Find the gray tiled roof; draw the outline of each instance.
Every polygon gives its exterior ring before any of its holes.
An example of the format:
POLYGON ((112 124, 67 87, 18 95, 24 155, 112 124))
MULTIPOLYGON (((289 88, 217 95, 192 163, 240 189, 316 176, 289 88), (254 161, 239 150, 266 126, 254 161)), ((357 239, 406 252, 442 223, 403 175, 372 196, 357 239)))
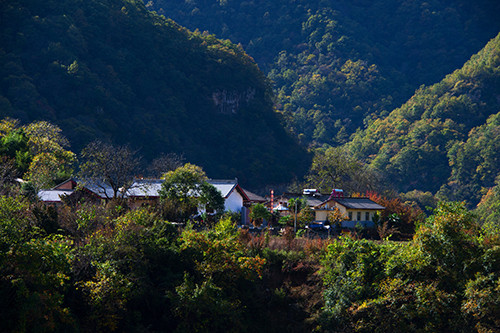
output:
POLYGON ((207 182, 209 183, 219 190, 224 198, 227 198, 236 186, 237 184, 238 183, 234 180, 223 180, 209 179, 207 182))
MULTIPOLYGON (((127 192, 127 196, 132 197, 159 197, 159 193, 161 189, 161 185, 165 181, 161 179, 140 179, 135 181, 131 187, 127 192)), ((225 198, 230 195, 230 194, 238 183, 234 180, 219 180, 209 179, 207 182, 214 186, 221 194, 225 198)))
POLYGON ((92 182, 85 183, 85 182, 81 185, 85 188, 97 195, 102 199, 111 198, 114 196, 114 192, 112 188, 108 184, 102 183, 90 183, 92 182))
MULTIPOLYGON (((161 185, 165 181, 161 179, 136 179, 123 197, 159 197, 159 193, 161 189, 161 185)), ((90 181, 74 180, 90 191, 102 198, 113 197, 113 190, 107 183, 90 181)), ((207 182, 213 185, 216 189, 220 191, 223 197, 226 199, 237 186, 237 180, 223 180, 209 179, 207 182)), ((72 193, 72 190, 44 190, 39 192, 40 201, 48 201, 61 202, 57 193, 67 195, 72 193)))
POLYGON ((386 208, 376 203, 370 199, 368 198, 356 198, 350 197, 348 198, 334 198, 330 199, 333 200, 346 207, 351 209, 374 210, 382 210, 386 208))
POLYGON ((161 184, 165 181, 160 179, 142 179, 134 181, 134 182, 127 192, 127 197, 159 197, 159 192, 161 188, 161 184))
POLYGON ((314 207, 322 203, 323 202, 319 199, 321 198, 307 197, 305 198, 309 207, 314 207))
POLYGON ((61 202, 61 197, 69 195, 74 192, 72 191, 74 190, 42 190, 38 192, 38 197, 41 201, 48 202, 61 202))
POLYGON ((245 189, 242 189, 245 193, 250 201, 255 202, 265 202, 267 199, 254 193, 249 191, 245 189))

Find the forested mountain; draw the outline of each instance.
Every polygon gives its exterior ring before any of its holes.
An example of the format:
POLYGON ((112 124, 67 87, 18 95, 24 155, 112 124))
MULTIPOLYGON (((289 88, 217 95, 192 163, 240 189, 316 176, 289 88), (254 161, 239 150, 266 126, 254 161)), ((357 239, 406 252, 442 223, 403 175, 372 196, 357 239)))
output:
POLYGON ((207 30, 221 38, 228 38, 235 43, 241 43, 244 49, 253 57, 274 83, 278 109, 284 114, 287 127, 298 135, 304 144, 320 145, 325 143, 335 145, 344 143, 355 130, 364 125, 364 120, 383 115, 404 103, 420 85, 437 83, 447 74, 460 67, 500 31, 500 2, 493 0, 468 1, 464 0, 449 1, 439 0, 423 1, 369 0, 311 0, 244 1, 230 0, 146 0, 147 7, 160 13, 191 29, 207 30))
POLYGON ((409 190, 416 189, 437 192, 449 199, 462 200, 477 203, 481 197, 481 187, 493 187, 496 178, 500 175, 500 160, 498 156, 500 143, 500 33, 461 68, 446 77, 440 82, 428 87, 423 86, 405 104, 391 112, 387 117, 373 120, 365 130, 358 132, 348 146, 353 155, 370 163, 371 167, 384 173, 400 190, 409 190))
POLYGON ((88 0, 41 1, 16 0, 0 2, 0 117, 14 117, 26 123, 36 120, 46 120, 60 126, 76 152, 95 138, 107 139, 120 144, 129 143, 149 159, 163 152, 173 152, 184 155, 187 160, 202 165, 211 177, 239 177, 242 182, 258 187, 267 182, 287 182, 295 175, 301 175, 307 166, 307 154, 283 129, 273 108, 271 87, 252 59, 239 47, 227 41, 219 41, 212 35, 192 33, 172 21, 148 11, 141 1, 115 0, 88 0))
POLYGON ((375 169, 389 176, 400 191, 419 189, 441 193, 449 198, 479 200, 481 187, 492 185, 498 169, 492 152, 496 146, 497 117, 487 118, 498 112, 497 42, 493 41, 463 68, 434 86, 420 88, 411 100, 395 111, 421 84, 432 84, 459 67, 500 30, 500 2, 484 0, 471 4, 464 0, 403 2, 394 0, 360 1, 200 1, 127 1, 123 0, 42 2, 17 0, 1 3, 0 70, 0 116, 19 118, 24 124, 37 120, 46 120, 61 126, 75 153, 94 138, 108 139, 119 144, 129 143, 149 159, 163 152, 174 152, 203 167, 211 177, 239 177, 242 182, 258 187, 266 183, 283 183, 303 174, 309 160, 306 153, 281 127, 280 118, 305 146, 340 145, 347 142, 357 158, 367 161, 375 169), (190 28, 193 32, 147 9, 155 10, 190 28), (246 50, 268 74, 266 79, 246 50), (209 33, 232 40, 221 41, 209 33), (283 116, 273 111, 273 101, 283 116), (274 84, 275 100, 270 83, 274 84))
MULTIPOLYGON (((216 0, 79 0, 0 0, 0 304, 1 332, 229 332, 497 332, 500 325, 500 37, 499 0, 408 1, 384 0, 216 0), (246 188, 284 182, 303 174, 308 160, 305 144, 315 153, 306 180, 323 190, 340 187, 351 193, 374 189, 368 196, 386 208, 375 218, 376 228, 339 229, 343 217, 333 210, 322 233, 305 226, 312 221, 312 210, 307 206, 287 216, 272 214, 265 229, 238 227, 242 217, 232 212, 205 214, 182 227, 178 224, 204 203, 207 209, 222 197, 203 181, 207 177, 239 177, 246 188), (171 152, 203 166, 187 164, 167 174, 158 202, 135 208, 116 195, 125 187, 100 176, 113 187, 114 198, 102 202, 83 191, 61 198, 61 204, 45 205, 35 193, 72 174, 80 148, 98 138, 80 154, 80 175, 92 177, 118 169, 121 179, 139 163, 128 143, 148 158, 171 152), (400 199, 377 194, 385 177, 400 191, 400 199), (155 9, 189 27, 193 32, 147 9, 155 9), (284 130, 282 120, 302 140, 302 146, 284 130), (441 199, 465 200, 478 206, 472 213, 465 204, 441 199), (194 187, 201 197, 186 199, 194 187), (427 216, 413 204, 425 203, 427 216), (185 185, 186 191, 177 195, 173 189, 185 185), (232 40, 220 41, 210 32, 232 40), (269 78, 274 81, 275 100, 269 78)), ((262 222, 257 213, 262 204, 249 208, 255 224, 262 222)), ((178 164, 184 158, 175 154, 169 156, 178 164)), ((151 166, 165 166, 161 158, 151 166)))

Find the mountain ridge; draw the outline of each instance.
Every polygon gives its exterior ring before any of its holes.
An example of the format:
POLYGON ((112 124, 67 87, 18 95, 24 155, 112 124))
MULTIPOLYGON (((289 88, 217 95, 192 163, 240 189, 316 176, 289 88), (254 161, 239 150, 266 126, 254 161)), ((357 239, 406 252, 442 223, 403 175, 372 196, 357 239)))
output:
POLYGON ((147 2, 148 9, 155 10, 193 30, 207 31, 241 44, 267 74, 274 86, 278 110, 283 114, 287 128, 298 136, 304 146, 340 145, 348 141, 349 136, 364 125, 364 121, 385 114, 406 102, 421 84, 429 85, 439 81, 447 74, 460 67, 500 31, 500 2, 489 0, 482 0, 474 3, 458 0, 450 3, 442 0, 404 2, 392 0, 363 1, 283 0, 270 2, 260 1, 152 0, 147 2))
POLYGON ((285 183, 303 174, 307 166, 308 155, 282 127, 278 115, 273 111, 272 94, 269 84, 253 60, 238 45, 216 39, 213 35, 192 33, 171 20, 149 12, 141 1, 108 0, 104 1, 14 1, 1 3, 2 27, 0 58, 2 83, 0 87, 0 116, 19 118, 24 124, 36 120, 45 120, 53 122, 61 127, 77 152, 87 143, 98 138, 121 144, 129 143, 149 160, 163 153, 173 152, 184 155, 186 159, 202 166, 214 178, 239 178, 251 188, 274 182, 285 183), (283 151, 297 151, 294 156, 287 155, 283 151))
MULTIPOLYGON (((457 170, 465 168, 462 164, 468 160, 456 156, 463 153, 464 145, 472 145, 472 140, 477 140, 482 132, 494 133, 500 107, 500 33, 476 54, 461 68, 446 76, 442 81, 430 86, 421 86, 405 104, 390 113, 387 117, 374 120, 363 130, 358 131, 347 146, 356 157, 365 161, 373 168, 386 174, 396 186, 404 191, 416 189, 424 191, 439 192, 446 197, 459 200, 470 200, 475 203, 479 201, 481 187, 492 187, 496 176, 499 172, 500 165, 496 159, 491 159, 489 163, 483 165, 479 163, 466 174, 477 173, 490 174, 485 178, 477 177, 473 182, 457 170), (475 188, 467 191, 462 186, 475 188), (480 172, 480 168, 487 169, 480 172)), ((499 138, 489 135, 490 149, 498 145, 499 138)))

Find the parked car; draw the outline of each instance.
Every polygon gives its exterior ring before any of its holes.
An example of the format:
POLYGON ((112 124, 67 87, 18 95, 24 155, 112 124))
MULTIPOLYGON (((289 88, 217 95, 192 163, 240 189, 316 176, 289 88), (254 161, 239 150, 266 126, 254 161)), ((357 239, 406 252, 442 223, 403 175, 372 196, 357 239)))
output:
POLYGON ((321 222, 315 221, 317 222, 313 222, 307 225, 306 228, 309 229, 317 231, 322 230, 328 230, 330 227, 330 225, 325 225, 325 222, 321 222))

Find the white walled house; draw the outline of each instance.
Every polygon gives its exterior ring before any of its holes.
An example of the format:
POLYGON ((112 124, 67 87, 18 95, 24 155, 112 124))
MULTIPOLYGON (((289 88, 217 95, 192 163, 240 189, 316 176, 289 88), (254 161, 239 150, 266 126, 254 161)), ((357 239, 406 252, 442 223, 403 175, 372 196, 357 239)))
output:
POLYGON ((209 179, 208 183, 214 186, 220 192, 223 197, 225 201, 225 211, 230 211, 232 212, 241 213, 245 201, 249 200, 245 192, 241 188, 238 184, 237 180, 219 180, 209 179))

